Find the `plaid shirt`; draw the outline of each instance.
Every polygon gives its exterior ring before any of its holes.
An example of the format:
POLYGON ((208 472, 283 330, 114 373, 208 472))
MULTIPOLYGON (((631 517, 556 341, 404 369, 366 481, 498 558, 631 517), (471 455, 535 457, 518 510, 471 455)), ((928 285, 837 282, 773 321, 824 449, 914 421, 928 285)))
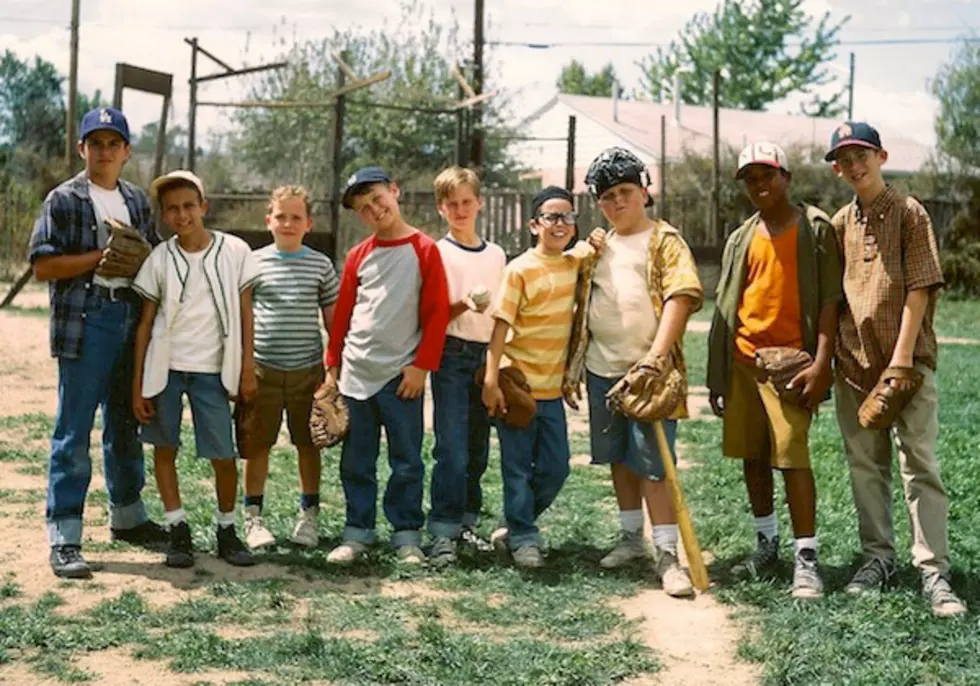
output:
MULTIPOLYGON (((76 255, 98 250, 97 216, 89 194, 89 183, 84 171, 53 189, 48 195, 33 229, 28 258, 33 265, 38 258, 47 256, 76 255)), ((52 356, 77 360, 81 355, 85 304, 94 271, 69 279, 49 281, 50 317, 50 346, 52 356)), ((151 221, 149 202, 144 191, 121 179, 119 186, 134 226, 155 246, 160 240, 151 221)))
POLYGON ((836 213, 833 223, 844 263, 843 286, 845 301, 841 316, 836 344, 836 366, 849 384, 865 392, 870 392, 889 363, 898 339, 902 315, 907 293, 912 290, 931 289, 931 295, 913 351, 913 360, 935 370, 937 362, 937 342, 933 322, 939 289, 944 284, 937 243, 929 215, 917 200, 900 194, 889 185, 865 211, 856 199, 836 213))

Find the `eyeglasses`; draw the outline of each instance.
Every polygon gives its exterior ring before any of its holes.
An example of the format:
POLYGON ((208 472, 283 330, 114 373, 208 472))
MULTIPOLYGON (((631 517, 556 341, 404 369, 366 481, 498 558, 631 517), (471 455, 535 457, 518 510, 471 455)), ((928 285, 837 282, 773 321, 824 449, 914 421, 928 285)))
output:
POLYGON ((565 213, 546 213, 537 215, 535 221, 541 225, 547 227, 551 227, 561 223, 561 224, 574 226, 576 222, 577 216, 574 212, 567 212, 565 213))

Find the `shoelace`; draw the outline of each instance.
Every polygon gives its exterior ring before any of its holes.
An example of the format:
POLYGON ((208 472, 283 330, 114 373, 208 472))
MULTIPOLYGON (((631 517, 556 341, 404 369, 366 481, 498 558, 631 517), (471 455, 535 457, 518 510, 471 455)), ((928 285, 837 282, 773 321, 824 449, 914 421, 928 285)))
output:
POLYGON ((854 576, 852 583, 875 585, 881 584, 889 578, 890 574, 884 562, 874 557, 863 565, 854 576))
POLYGON ((73 547, 67 547, 59 549, 59 559, 65 564, 70 564, 78 562, 83 562, 84 558, 82 557, 80 549, 73 547))

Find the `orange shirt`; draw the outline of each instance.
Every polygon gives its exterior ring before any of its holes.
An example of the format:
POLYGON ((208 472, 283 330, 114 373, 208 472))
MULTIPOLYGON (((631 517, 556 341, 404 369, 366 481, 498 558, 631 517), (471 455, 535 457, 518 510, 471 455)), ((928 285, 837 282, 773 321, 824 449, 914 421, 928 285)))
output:
POLYGON ((753 361, 756 349, 771 346, 786 346, 802 348, 802 332, 798 269, 798 226, 794 226, 773 239, 757 230, 750 243, 747 258, 747 276, 737 312, 738 324, 735 337, 736 357, 744 361, 753 361))

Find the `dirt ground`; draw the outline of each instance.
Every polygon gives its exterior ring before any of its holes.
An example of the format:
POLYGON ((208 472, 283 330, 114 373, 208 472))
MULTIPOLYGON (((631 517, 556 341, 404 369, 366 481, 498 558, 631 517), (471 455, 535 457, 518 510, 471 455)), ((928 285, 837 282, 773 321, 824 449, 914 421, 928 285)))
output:
MULTIPOLYGON (((67 603, 58 611, 70 613, 91 608, 104 598, 117 596, 124 590, 138 591, 153 607, 166 606, 204 593, 205 577, 188 570, 172 570, 160 566, 158 556, 133 550, 122 552, 91 552, 87 557, 98 566, 99 591, 60 583, 49 572, 43 503, 27 505, 0 502, 0 513, 6 514, 5 545, 0 553, 0 570, 14 573, 27 600, 55 590, 67 603)), ((729 610, 715 601, 710 592, 692 601, 672 600, 659 591, 647 591, 618 603, 622 611, 632 618, 644 618, 638 628, 643 639, 655 650, 665 669, 655 677, 633 680, 629 686, 660 684, 741 686, 759 682, 757 668, 735 659, 739 630, 729 616, 729 610)), ((38 412, 53 416, 56 409, 57 368, 48 350, 48 319, 35 313, 0 311, 0 418, 38 412)), ((133 684, 180 685, 204 681, 222 684, 246 678, 242 673, 216 672, 181 675, 169 671, 166 666, 135 661, 125 650, 97 652, 80 658, 78 667, 100 675, 94 683, 116 686, 133 684)), ((209 556, 199 556, 197 566, 234 580, 262 579, 274 575, 291 577, 289 570, 266 564, 244 569, 230 569, 209 556)), ((45 477, 20 473, 9 463, 0 463, 0 483, 5 490, 46 489, 45 477)), ((47 684, 22 662, 0 665, 0 684, 47 684)), ((404 584, 379 580, 357 580, 344 592, 378 592, 393 594, 419 591, 400 587, 404 584)), ((101 508, 89 508, 86 518, 86 535, 97 541, 108 540, 108 526, 101 508)), ((45 307, 47 302, 46 292, 33 284, 14 301, 18 308, 45 307)), ((45 450, 48 442, 35 439, 31 446, 20 429, 0 429, 0 442, 45 450)), ((707 401, 704 388, 693 388, 691 400, 692 416, 699 416, 707 401)), ((586 430, 588 425, 585 413, 569 413, 570 432, 586 430)), ((100 477, 93 478, 93 489, 105 489, 100 477)), ((98 447, 93 447, 94 463, 99 464, 98 447)), ((296 577, 295 584, 310 583, 296 577)))

